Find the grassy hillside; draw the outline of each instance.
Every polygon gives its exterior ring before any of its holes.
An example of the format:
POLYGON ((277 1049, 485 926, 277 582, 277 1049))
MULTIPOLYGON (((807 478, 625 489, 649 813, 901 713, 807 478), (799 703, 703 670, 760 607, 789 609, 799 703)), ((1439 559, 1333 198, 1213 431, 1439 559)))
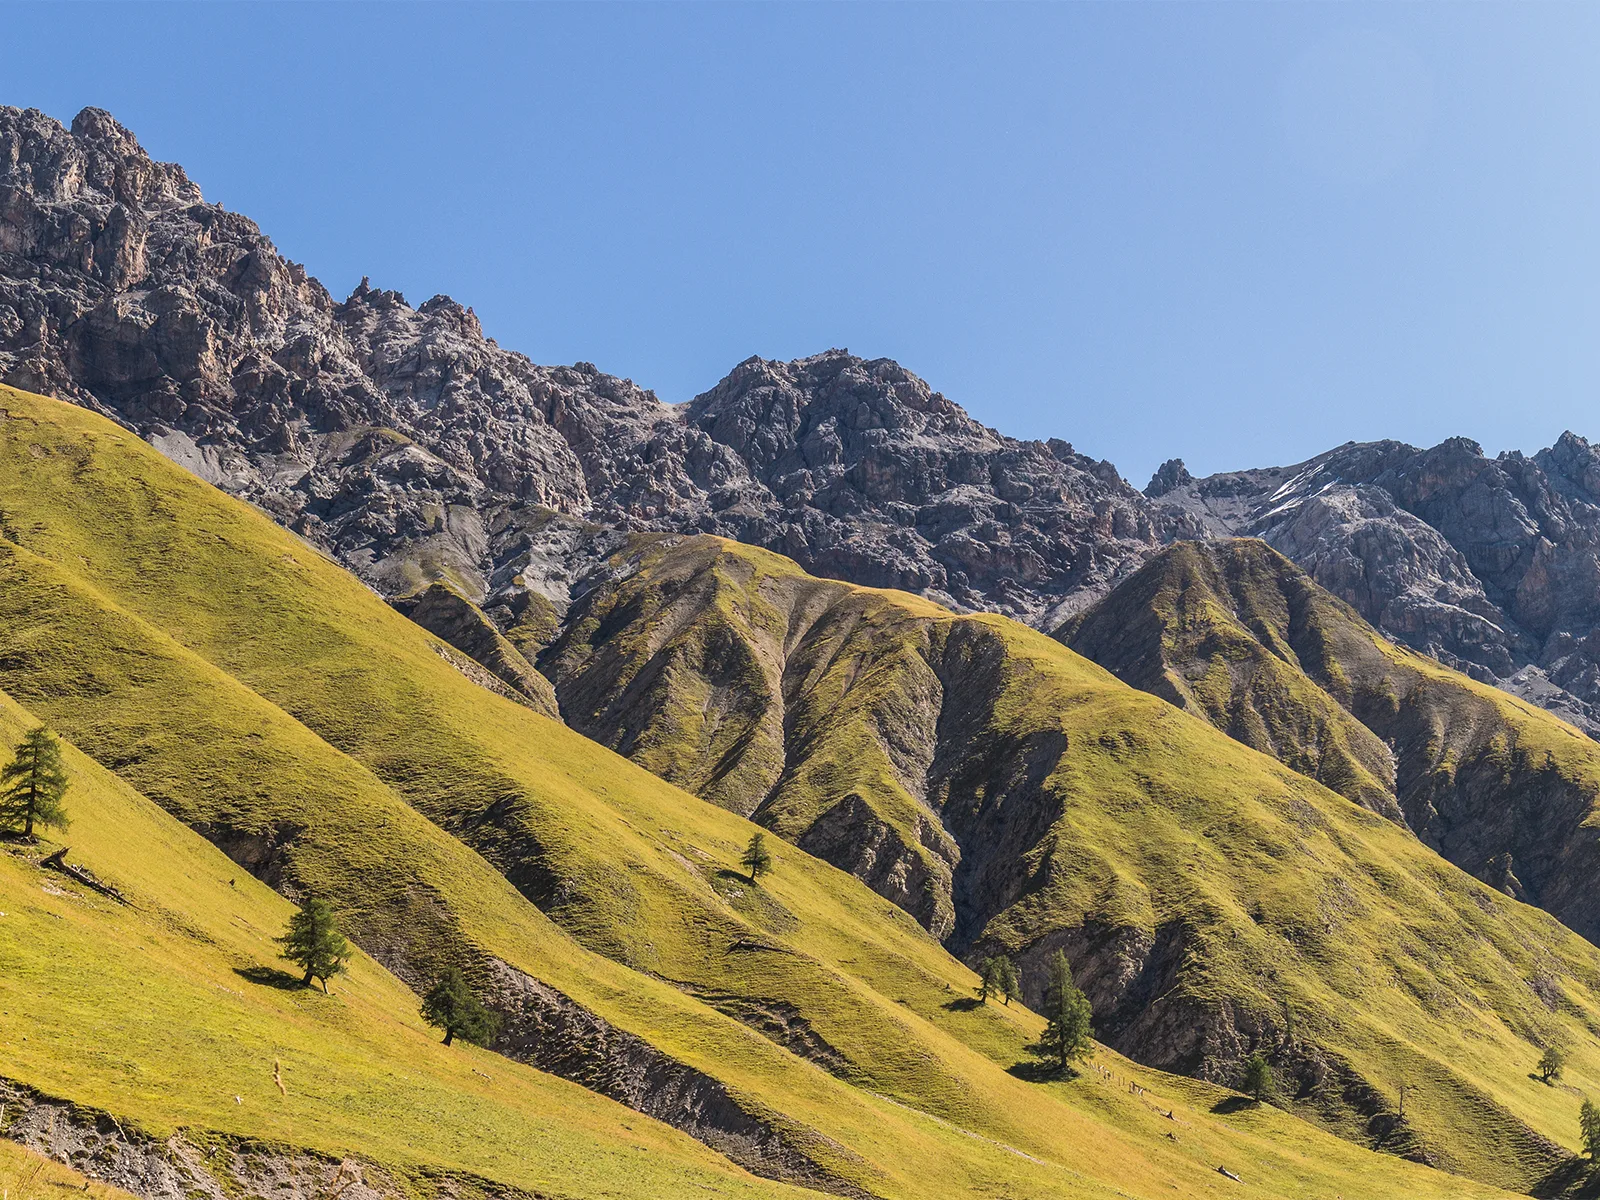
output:
POLYGON ((1262 541, 1243 539, 1217 543, 1181 543, 1163 553, 1058 636, 1131 684, 1176 703, 1257 749, 1406 824, 1451 861, 1508 893, 1547 909, 1594 941, 1600 934, 1600 745, 1548 713, 1394 644, 1262 541))
MULTIPOLYGON (((38 865, 51 847, 0 847, 0 904, 5 970, 0 975, 4 1077, 121 1116, 156 1138, 177 1132, 251 1138, 337 1156, 356 1154, 418 1181, 455 1171, 518 1187, 563 1193, 651 1197, 697 1190, 748 1197, 796 1194, 792 1189, 750 1177, 696 1141, 573 1084, 469 1046, 444 1047, 418 1017, 416 996, 365 955, 358 955, 329 996, 288 986, 274 941, 293 907, 125 784, 68 746, 71 863, 84 865, 128 897, 126 908, 38 865)), ((9 698, 0 696, 0 739, 10 746, 34 721, 9 698)))
MULTIPOLYGON (((774 874, 755 890, 729 873, 753 827, 739 817, 696 799, 461 674, 439 644, 300 542, 184 474, 103 421, 64 405, 7 393, 0 435, 0 627, 0 685, 68 734, 97 760, 291 896, 313 890, 335 900, 364 948, 403 981, 422 982, 443 962, 462 963, 511 1018, 500 1047, 604 1088, 629 1035, 718 1087, 766 1140, 745 1146, 745 1161, 832 1188, 894 1196, 1004 1194, 1010 1196, 1207 1194, 1224 1159, 1249 1153, 1267 1194, 1297 1195, 1305 1185, 1357 1195, 1460 1194, 1467 1185, 1350 1147, 1276 1112, 1233 1111, 1224 1093, 1143 1072, 1103 1051, 1116 1077, 1037 1085, 1009 1072, 1039 1028, 1027 1011, 966 1003, 974 977, 915 924, 846 874, 781 845, 774 874), (557 1061, 567 1048, 533 1008, 533 979, 582 1005, 599 1065, 557 1061), (1135 1079, 1166 1104, 1171 1120, 1127 1087, 1135 1079)), ((80 1043, 54 1045, 26 1081, 71 1094, 97 1069, 80 1043)), ((215 1108, 189 1094, 220 1076, 173 1073, 162 1084, 176 1103, 215 1108)), ((131 864, 93 858, 78 829, 73 852, 121 885, 136 874, 131 864)), ((161 1123, 163 1108, 129 1084, 122 1114, 161 1123)), ((154 1068, 129 1050, 125 1074, 135 1081, 154 1068)), ((174 1021, 200 1001, 192 995, 160 1015, 174 1021)), ((136 862, 153 871, 163 856, 138 850, 136 862)), ((105 925, 83 953, 120 932, 105 925)), ((698 1130, 728 1148, 727 1129, 698 1130)), ((303 992, 273 1001, 310 1003, 303 992)))
MULTIPOLYGON (((247 1138, 266 1152, 359 1156, 412 1193, 428 1193, 447 1175, 469 1190, 507 1185, 567 1196, 789 1196, 805 1192, 750 1177, 690 1139, 577 1087, 470 1046, 442 1047, 416 1016, 414 995, 362 954, 329 995, 284 986, 272 939, 291 907, 141 796, 69 747, 72 862, 88 867, 128 896, 126 909, 37 864, 50 845, 0 850, 0 895, 7 969, 0 982, 6 1077, 120 1116, 122 1125, 160 1139, 179 1131, 201 1149, 247 1138)), ((1425 1197, 1502 1195, 1490 1189, 1358 1150, 1272 1109, 1237 1105, 1216 1089, 1143 1071, 1106 1052, 1080 1081, 1017 1089, 1053 1119, 1088 1124, 1116 1150, 1122 1191, 1099 1187, 1083 1168, 1083 1148, 1057 1141, 1058 1162, 1046 1164, 931 1121, 928 1130, 991 1162, 973 1181, 948 1193, 1060 1196, 1210 1194, 1217 1164, 1248 1172, 1261 1194, 1291 1196, 1331 1188, 1373 1198, 1403 1187, 1425 1197)), ((19 1200, 39 1200, 82 1187, 81 1181, 0 1142, 0 1178, 19 1200)), ((0 696, 0 735, 10 741, 33 722, 12 701, 0 696)), ((945 1189, 952 1181, 928 1171, 924 1184, 945 1189)), ((20 1119, 13 1108, 6 1124, 15 1137, 20 1119)), ((106 1200, 121 1193, 94 1187, 106 1200)))
POLYGON ((1572 1097, 1533 1085, 1527 1073, 1548 1040, 1572 1043, 1583 1063, 1573 1078, 1595 1079, 1600 956, 1549 918, 1495 894, 1423 848, 1406 832, 1157 700, 1130 690, 1058 643, 997 617, 956 617, 914 598, 813 579, 780 557, 711 538, 642 540, 616 562, 621 579, 589 595, 545 658, 569 722, 676 779, 733 803, 725 781, 742 778, 738 795, 760 794, 754 817, 848 868, 911 910, 970 958, 1001 948, 1022 958, 1029 995, 1037 996, 1045 955, 1064 946, 1094 1003, 1100 1036, 1146 1062, 1228 1080, 1251 1049, 1265 1048, 1293 1078, 1302 1109, 1343 1132, 1496 1178, 1532 1181, 1547 1153, 1539 1137, 1564 1138, 1572 1097), (918 876, 939 886, 938 861, 948 864, 942 905, 904 884, 918 876))

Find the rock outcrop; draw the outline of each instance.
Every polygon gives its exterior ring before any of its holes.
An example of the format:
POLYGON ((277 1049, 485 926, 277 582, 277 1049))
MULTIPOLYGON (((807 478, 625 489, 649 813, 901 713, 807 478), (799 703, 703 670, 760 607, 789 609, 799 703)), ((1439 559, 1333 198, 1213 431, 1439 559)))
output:
POLYGON ((0 1078, 0 1108, 5 1120, 3 1136, 80 1172, 85 1177, 114 1186, 142 1200, 222 1200, 247 1194, 266 1200, 307 1200, 334 1195, 356 1200, 379 1200, 397 1194, 413 1194, 433 1200, 548 1200, 544 1195, 460 1174, 411 1170, 409 1174, 357 1157, 338 1158, 311 1150, 203 1129, 183 1129, 160 1139, 103 1111, 47 1096, 23 1085, 0 1078))
POLYGON ((922 591, 963 607, 996 608, 1040 623, 1110 584, 1164 538, 1146 503, 1112 468, 1059 443, 1017 442, 982 426, 899 365, 833 351, 789 364, 750 359, 692 404, 675 407, 588 364, 544 368, 486 338, 472 311, 440 295, 413 309, 398 293, 362 286, 341 303, 275 248, 251 220, 207 202, 179 166, 154 162, 107 112, 86 108, 69 130, 40 112, 0 108, 0 382, 83 403, 128 425, 176 460, 330 550, 388 596, 404 595, 448 575, 482 603, 517 574, 529 511, 548 510, 621 528, 714 532, 782 550, 817 573, 922 591))

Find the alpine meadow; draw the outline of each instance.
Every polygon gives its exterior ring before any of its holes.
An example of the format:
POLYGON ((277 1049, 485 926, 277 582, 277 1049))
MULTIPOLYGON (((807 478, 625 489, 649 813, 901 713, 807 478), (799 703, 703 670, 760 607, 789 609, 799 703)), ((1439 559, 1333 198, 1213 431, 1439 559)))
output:
POLYGON ((486 335, 476 311, 440 294, 417 306, 365 278, 344 300, 97 106, 64 123, 36 108, 0 107, 0 1180, 7 1200, 656 1200, 694 1197, 1027 1200, 1255 1196, 1285 1200, 1600 1197, 1600 448, 1570 431, 1539 452, 1489 454, 1473 440, 1351 442, 1295 464, 1197 476, 1170 458, 1143 490, 1065 440, 1008 437, 893 360, 822 348, 797 359, 749 357, 683 404, 585 362, 548 367, 486 335))

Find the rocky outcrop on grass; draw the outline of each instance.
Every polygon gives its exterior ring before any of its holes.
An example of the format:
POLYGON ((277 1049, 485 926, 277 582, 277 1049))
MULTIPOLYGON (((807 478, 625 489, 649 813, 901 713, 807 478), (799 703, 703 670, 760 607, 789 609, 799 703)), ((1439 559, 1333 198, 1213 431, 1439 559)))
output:
POLYGON ((160 1139, 104 1111, 49 1097, 20 1084, 0 1079, 0 1135, 76 1170, 85 1177, 119 1188, 143 1200, 231 1200, 243 1194, 263 1200, 314 1200, 334 1196, 357 1200, 380 1200, 397 1195, 447 1197, 451 1200, 548 1200, 541 1194, 458 1173, 405 1172, 356 1157, 336 1157, 301 1148, 203 1130, 185 1130, 160 1139))
MULTIPOLYGON (((813 1130, 784 1129, 737 1100, 723 1083, 665 1054, 641 1038, 616 1027, 548 985, 499 960, 490 960, 487 1002, 504 1020, 492 1048, 507 1056, 575 1082, 689 1134, 755 1174, 836 1195, 864 1198, 870 1194, 833 1173, 806 1153, 800 1142, 826 1140, 813 1130)), ((848 1154, 843 1147, 830 1143, 832 1154, 848 1154)))

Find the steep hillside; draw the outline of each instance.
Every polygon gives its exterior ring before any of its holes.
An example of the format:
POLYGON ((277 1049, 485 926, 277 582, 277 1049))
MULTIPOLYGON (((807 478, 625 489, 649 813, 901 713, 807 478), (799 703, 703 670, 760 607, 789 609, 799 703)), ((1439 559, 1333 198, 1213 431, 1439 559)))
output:
POLYGON ((958 617, 911 596, 815 580, 776 556, 721 540, 644 539, 613 561, 617 579, 581 600, 563 637, 543 656, 569 723, 845 867, 909 910, 968 961, 1000 948, 1021 958, 1027 994, 1037 997, 1044 955, 1064 946, 1093 1002, 1099 1036, 1132 1056, 1168 1069, 1228 1079, 1251 1048, 1266 1047, 1293 1076, 1303 1110, 1356 1137, 1393 1125, 1401 1085, 1430 1092, 1437 1107, 1425 1114, 1406 1101, 1406 1145, 1443 1163, 1464 1150, 1531 1162, 1540 1155, 1525 1130, 1544 1127, 1526 1104, 1550 1099, 1525 1088, 1529 1061, 1571 1014, 1585 1013, 1569 1036, 1593 1055, 1598 952, 1545 915, 1500 897, 1440 859, 1409 834, 1161 702, 1133 691, 1059 644, 1000 617, 958 617))
MULTIPOLYGON (((521 1197, 531 1192, 651 1197, 697 1191, 750 1198, 806 1194, 749 1176, 697 1142, 581 1087, 469 1046, 444 1047, 418 1017, 416 995, 361 953, 328 995, 293 987, 274 942, 293 907, 134 790, 68 746, 71 863, 87 868, 127 898, 124 906, 40 865, 51 846, 0 845, 1 973, 4 1126, 7 1136, 70 1159, 144 1196, 174 1182, 189 1194, 220 1198, 248 1185, 248 1157, 291 1195, 309 1197, 339 1184, 343 1159, 362 1164, 360 1196, 373 1199, 391 1189, 430 1191, 454 1175, 473 1193, 521 1197), (95 1119, 96 1111, 116 1115, 119 1125, 95 1119)), ((0 738, 8 747, 35 721, 0 694, 0 738)))
POLYGON ((1540 710, 1395 645, 1264 542, 1246 539, 1174 545, 1060 634, 1067 644, 1128 682, 1197 714, 1232 736, 1384 814, 1400 819, 1448 859, 1507 893, 1545 908, 1594 942, 1600 937, 1600 745, 1540 710))
MULTIPOLYGON (((7 393, 0 428, 0 685, 75 739, 86 752, 287 896, 313 891, 334 900, 363 948, 404 983, 421 984, 444 962, 461 963, 508 1020, 494 1048, 671 1123, 756 1172, 843 1194, 1060 1196, 1205 1194, 1222 1181, 1216 1167, 1244 1160, 1266 1194, 1296 1196, 1308 1188, 1354 1196, 1478 1194, 1472 1186, 1338 1141, 1275 1110, 1258 1111, 1215 1088, 1143 1070, 1104 1050, 1077 1080, 1032 1083, 1025 1050, 1041 1023, 1022 1007, 972 1004, 973 976, 913 923, 850 877, 780 842, 774 871, 755 889, 732 870, 754 826, 694 798, 462 674, 456 656, 316 552, 81 409, 7 393)), ((1556 1154, 1536 1140, 1532 1159, 1504 1158, 1496 1133, 1459 1163, 1487 1178, 1524 1183, 1556 1154)), ((125 857, 90 857, 76 829, 74 854, 121 886, 170 859, 118 831, 125 857)), ((55 1043, 33 1084, 70 1095, 94 1067, 83 1042, 55 1043)), ((1550 1097, 1549 1130, 1571 1146, 1571 1113, 1550 1097)), ((120 1117, 152 1111, 134 1088, 120 1117)), ((126 1079, 154 1071, 129 1052, 126 1079)))

